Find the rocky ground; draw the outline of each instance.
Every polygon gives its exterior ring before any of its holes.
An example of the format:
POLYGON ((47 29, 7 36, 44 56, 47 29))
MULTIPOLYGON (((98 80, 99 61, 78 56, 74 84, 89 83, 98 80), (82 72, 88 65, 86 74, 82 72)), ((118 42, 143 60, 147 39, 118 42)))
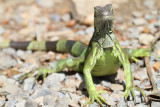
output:
MULTIPOLYGON (((56 73, 49 75, 43 80, 41 77, 34 85, 34 80, 39 68, 47 66, 49 63, 59 59, 63 59, 72 56, 65 54, 59 54, 51 52, 37 52, 18 50, 9 48, 0 50, 0 107, 72 107, 83 107, 86 100, 88 99, 83 74, 73 72, 69 72, 65 68, 64 72, 56 73), (33 75, 23 81, 18 81, 18 77, 25 73, 31 72, 32 71, 36 71, 33 75)), ((0 41, 10 40, 14 41, 45 40, 56 40, 63 39, 78 40, 88 44, 94 30, 92 17, 94 13, 91 11, 87 14, 83 12, 87 7, 89 0, 85 2, 73 0, 25 0, 0 0, 0 41), (73 16, 77 11, 76 15, 77 17, 73 16)), ((118 39, 122 47, 135 48, 133 49, 142 48, 146 48, 151 46, 151 42, 160 34, 160 15, 158 9, 160 6, 158 0, 135 0, 134 2, 130 0, 120 0, 120 2, 113 2, 113 6, 115 7, 115 17, 114 29, 118 39)), ((109 92, 101 95, 106 99, 107 105, 122 107, 128 106, 131 107, 147 107, 151 105, 151 107, 159 107, 160 102, 156 101, 151 101, 148 103, 144 103, 139 92, 135 91, 136 98, 135 102, 131 96, 126 102, 122 97, 124 90, 123 84, 125 81, 123 69, 122 68, 118 70, 118 75, 116 78, 116 83, 112 83, 103 78, 94 78, 95 85, 98 90, 106 90, 109 92)), ((140 58, 137 63, 131 61, 131 69, 133 73, 134 81, 134 85, 144 89, 148 96, 152 91, 152 85, 148 77, 146 65, 143 58, 140 58)), ((158 89, 160 89, 160 59, 152 55, 150 58, 150 65, 152 68, 153 77, 158 89)), ((155 41, 155 48, 151 53, 157 56, 160 56, 160 41, 155 41)), ((95 102, 89 106, 92 107, 98 107, 99 105, 95 102)), ((92 7, 97 4, 97 0, 94 0, 92 7)), ((104 5, 105 1, 100 3, 104 5)))

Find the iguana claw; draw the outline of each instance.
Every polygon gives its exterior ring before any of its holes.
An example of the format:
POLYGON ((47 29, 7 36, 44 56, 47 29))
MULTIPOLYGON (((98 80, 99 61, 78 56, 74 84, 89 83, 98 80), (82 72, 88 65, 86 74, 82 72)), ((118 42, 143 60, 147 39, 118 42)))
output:
POLYGON ((131 88, 127 88, 123 94, 123 96, 125 99, 125 101, 128 97, 130 93, 131 92, 133 96, 134 100, 136 96, 135 97, 134 89, 138 91, 140 91, 140 92, 142 95, 145 101, 145 96, 146 96, 144 91, 141 89, 137 87, 129 87, 131 88))
POLYGON ((107 93, 107 91, 103 91, 91 90, 93 91, 89 91, 89 98, 87 102, 86 100, 85 107, 87 104, 91 104, 95 101, 93 100, 97 100, 100 105, 102 106, 103 105, 101 101, 103 101, 105 103, 106 102, 104 98, 99 94, 103 93, 107 93))
POLYGON ((37 76, 36 75, 35 81, 40 77, 38 76, 43 75, 44 80, 45 79, 48 73, 53 73, 54 71, 50 69, 46 68, 39 68, 38 71, 40 71, 37 76))

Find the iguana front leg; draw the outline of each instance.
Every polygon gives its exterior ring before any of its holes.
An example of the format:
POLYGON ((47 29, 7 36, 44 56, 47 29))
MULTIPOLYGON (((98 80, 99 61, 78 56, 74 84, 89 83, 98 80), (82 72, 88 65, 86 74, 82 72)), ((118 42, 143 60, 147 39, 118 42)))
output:
POLYGON ((101 97, 100 93, 104 93, 106 91, 97 91, 95 87, 92 79, 91 72, 96 63, 97 59, 98 59, 102 56, 103 52, 103 48, 99 46, 100 45, 96 42, 92 42, 91 47, 91 49, 88 54, 85 60, 83 71, 85 77, 85 81, 87 88, 87 90, 89 94, 89 99, 85 104, 85 105, 89 103, 90 104, 94 102, 94 100, 97 100, 102 106, 102 102, 100 100, 104 101, 105 103, 105 100, 101 97))
POLYGON ((125 74, 126 86, 125 93, 124 91, 123 98, 124 96, 126 100, 127 98, 127 96, 128 98, 130 91, 135 99, 135 95, 133 89, 135 89, 139 91, 140 91, 140 92, 145 99, 145 95, 144 91, 137 87, 134 87, 133 84, 133 80, 131 71, 131 67, 128 56, 129 55, 125 54, 125 53, 121 48, 119 43, 116 39, 115 42, 115 46, 113 48, 113 54, 118 57, 122 65, 123 65, 125 74))

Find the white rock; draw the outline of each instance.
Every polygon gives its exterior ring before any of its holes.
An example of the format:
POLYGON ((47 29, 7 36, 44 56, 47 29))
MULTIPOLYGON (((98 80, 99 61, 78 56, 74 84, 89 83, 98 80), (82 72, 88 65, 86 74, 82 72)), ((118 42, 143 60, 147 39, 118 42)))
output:
POLYGON ((147 23, 145 19, 143 18, 137 18, 133 20, 133 24, 138 25, 143 25, 147 23))
POLYGON ((135 11, 132 13, 133 17, 137 18, 142 16, 142 13, 137 11, 135 11))
POLYGON ((46 8, 51 8, 54 4, 54 0, 36 0, 38 5, 39 5, 46 8))
POLYGON ((141 34, 139 38, 140 43, 141 43, 145 45, 149 45, 152 41, 154 39, 153 35, 149 34, 141 34))

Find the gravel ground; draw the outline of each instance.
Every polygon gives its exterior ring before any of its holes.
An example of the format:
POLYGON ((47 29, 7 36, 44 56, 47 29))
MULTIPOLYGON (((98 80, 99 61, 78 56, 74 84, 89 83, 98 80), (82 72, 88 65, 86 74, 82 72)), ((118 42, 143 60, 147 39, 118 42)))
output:
MULTIPOLYGON (((69 72, 65 68, 64 72, 49 74, 46 79, 40 78, 34 85, 34 80, 39 68, 48 66, 48 64, 56 60, 72 57, 67 54, 59 54, 51 52, 37 52, 18 50, 8 48, 6 49, 0 49, 0 54, 0 107, 83 107, 85 102, 88 98, 83 74, 74 72, 69 72), (25 73, 31 72, 36 71, 32 75, 23 81, 19 81, 18 78, 25 73)), ((0 0, 0 41, 9 40, 17 41, 42 40, 57 40, 62 39, 79 40, 87 44, 89 41, 94 31, 93 25, 87 25, 78 23, 75 19, 73 19, 68 8, 64 6, 63 8, 57 11, 59 4, 61 4, 63 0, 58 1, 48 0, 27 0, 29 1, 17 0, 13 1, 7 0, 0 0)), ((138 9, 130 10, 130 15, 127 17, 119 14, 123 13, 124 11, 116 9, 116 16, 114 29, 118 39, 122 47, 135 48, 133 49, 150 47, 151 43, 156 36, 156 35, 160 35, 160 16, 156 0, 142 0, 141 6, 148 10, 138 9)), ((149 103, 144 103, 139 92, 135 91, 136 98, 134 102, 132 95, 126 102, 122 96, 124 91, 123 85, 125 81, 123 69, 121 67, 118 71, 115 83, 109 81, 105 78, 94 78, 95 87, 99 90, 106 90, 109 92, 101 95, 106 99, 107 106, 118 107, 123 107, 127 106, 132 107, 147 107, 151 104, 151 107, 159 107, 160 102, 152 101, 149 103)), ((134 85, 144 89, 147 95, 151 94, 152 86, 148 78, 146 66, 144 62, 144 58, 140 58, 137 63, 131 61, 131 69, 133 73, 134 81, 134 85)), ((160 89, 160 59, 150 55, 150 61, 153 72, 153 76, 158 89, 160 89)), ((155 42, 155 49, 151 52, 160 57, 160 41, 155 42)), ((98 103, 94 102, 90 107, 99 107, 98 103)), ((115 4, 120 6, 122 4, 115 4)))

